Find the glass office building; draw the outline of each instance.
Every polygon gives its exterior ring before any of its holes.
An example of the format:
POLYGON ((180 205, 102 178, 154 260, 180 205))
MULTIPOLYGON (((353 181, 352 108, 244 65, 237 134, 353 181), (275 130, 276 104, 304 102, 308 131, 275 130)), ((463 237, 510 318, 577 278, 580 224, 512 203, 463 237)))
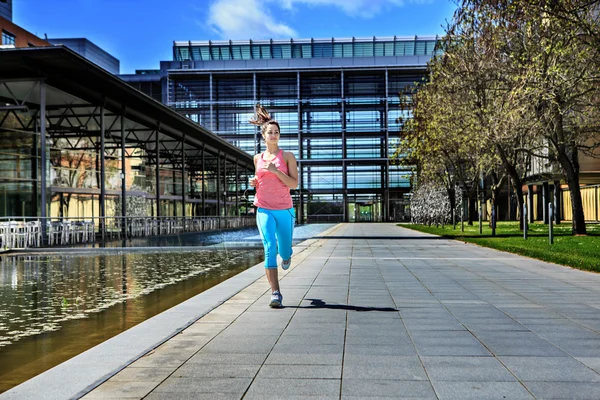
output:
POLYGON ((174 42, 173 61, 162 61, 159 74, 145 73, 122 78, 142 90, 149 80, 160 81, 164 103, 252 155, 263 150, 258 129, 247 122, 253 115, 254 104, 261 103, 281 125, 281 147, 296 154, 299 167, 299 189, 293 192, 299 222, 338 221, 397 221, 407 218, 405 194, 410 191, 411 169, 390 160, 399 137, 400 95, 425 76, 427 63, 436 50, 437 37, 385 38, 353 39, 174 42))

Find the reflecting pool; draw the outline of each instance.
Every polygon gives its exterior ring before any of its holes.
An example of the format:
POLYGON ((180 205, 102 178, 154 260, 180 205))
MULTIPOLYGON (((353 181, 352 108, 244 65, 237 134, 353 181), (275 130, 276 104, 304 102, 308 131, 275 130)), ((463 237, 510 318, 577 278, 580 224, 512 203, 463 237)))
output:
POLYGON ((59 255, 3 256, 0 261, 0 393, 189 298, 260 262, 263 256, 260 249, 222 251, 204 250, 172 253, 164 252, 59 255))

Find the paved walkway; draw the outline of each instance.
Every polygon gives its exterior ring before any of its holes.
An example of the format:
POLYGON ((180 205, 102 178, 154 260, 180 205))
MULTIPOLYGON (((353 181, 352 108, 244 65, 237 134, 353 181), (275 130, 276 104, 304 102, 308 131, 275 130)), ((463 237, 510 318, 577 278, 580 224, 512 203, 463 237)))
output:
POLYGON ((589 273, 414 232, 391 224, 343 224, 329 231, 327 238, 309 240, 295 254, 292 268, 281 276, 285 309, 268 309, 269 291, 265 278, 260 278, 146 355, 138 359, 83 397, 87 399, 368 399, 379 398, 462 399, 537 399, 557 398, 600 399, 600 275, 589 273))

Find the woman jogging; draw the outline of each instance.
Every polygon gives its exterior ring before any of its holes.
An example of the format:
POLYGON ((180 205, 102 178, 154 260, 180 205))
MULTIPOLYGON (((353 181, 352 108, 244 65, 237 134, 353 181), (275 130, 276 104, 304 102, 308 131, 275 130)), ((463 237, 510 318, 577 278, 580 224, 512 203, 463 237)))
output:
POLYGON ((283 306, 283 298, 279 286, 277 264, 277 253, 282 259, 282 269, 286 270, 291 266, 292 246, 292 240, 295 216, 290 190, 298 186, 298 174, 296 158, 291 152, 286 152, 279 148, 280 130, 279 125, 261 105, 256 104, 256 119, 250 120, 251 124, 260 125, 262 137, 266 145, 266 150, 254 156, 255 176, 250 179, 250 185, 256 189, 254 204, 257 208, 256 217, 257 225, 263 242, 265 253, 265 272, 272 291, 269 307, 278 308, 283 306))

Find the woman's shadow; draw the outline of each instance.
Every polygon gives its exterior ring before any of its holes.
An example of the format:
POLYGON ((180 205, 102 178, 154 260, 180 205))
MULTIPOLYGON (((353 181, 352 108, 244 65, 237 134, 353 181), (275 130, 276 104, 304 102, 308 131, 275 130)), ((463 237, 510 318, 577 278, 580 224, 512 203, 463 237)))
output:
MULTIPOLYGON (((319 299, 303 299, 311 302, 310 306, 298 306, 295 308, 314 309, 332 309, 363 312, 364 311, 373 311, 392 312, 396 312, 400 310, 394 308, 386 307, 367 307, 347 305, 333 304, 326 304, 323 300, 319 299)), ((292 307, 285 307, 288 308, 294 308, 292 307)))

